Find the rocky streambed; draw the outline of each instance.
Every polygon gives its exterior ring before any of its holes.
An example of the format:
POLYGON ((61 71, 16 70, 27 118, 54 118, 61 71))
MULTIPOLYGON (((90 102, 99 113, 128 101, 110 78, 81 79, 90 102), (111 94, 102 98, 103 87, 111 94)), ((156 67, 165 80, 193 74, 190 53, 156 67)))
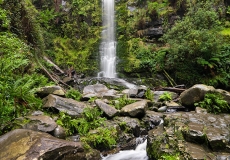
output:
POLYGON ((225 160, 230 159, 230 113, 215 114, 207 113, 207 110, 199 107, 195 107, 194 104, 203 100, 206 93, 211 92, 217 92, 223 95, 224 99, 230 104, 230 94, 226 91, 214 88, 210 86, 199 84, 187 89, 179 94, 175 92, 167 91, 156 91, 152 90, 146 98, 146 92, 150 91, 147 87, 131 85, 123 81, 119 81, 114 85, 102 83, 97 83, 85 86, 82 90, 83 97, 80 102, 65 97, 65 92, 60 86, 44 87, 39 90, 37 94, 43 98, 43 111, 36 111, 27 116, 16 119, 13 126, 2 126, 2 131, 10 127, 14 129, 0 137, 0 160, 18 159, 33 160, 31 159, 56 160, 77 160, 100 160, 102 155, 112 154, 121 150, 134 149, 137 145, 136 140, 140 137, 147 139, 147 154, 150 160, 159 159, 165 159, 169 156, 176 159, 195 160, 225 160), (45 110, 56 113, 63 112, 77 119, 81 117, 85 107, 98 107, 103 113, 102 117, 106 118, 106 126, 115 128, 118 134, 117 145, 109 149, 94 148, 92 149, 85 149, 81 140, 81 136, 76 133, 67 137, 65 128, 57 124, 57 117, 48 115, 45 110), (117 103, 117 99, 123 95, 127 95, 129 99, 135 100, 131 103, 120 109, 116 109, 110 102, 117 103), (160 100, 161 95, 166 95, 170 94, 172 99, 167 101, 160 100))

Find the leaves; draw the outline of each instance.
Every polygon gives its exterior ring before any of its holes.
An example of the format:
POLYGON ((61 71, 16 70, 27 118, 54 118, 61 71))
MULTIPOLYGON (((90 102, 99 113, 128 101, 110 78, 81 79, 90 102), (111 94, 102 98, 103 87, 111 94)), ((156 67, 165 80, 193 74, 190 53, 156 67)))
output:
POLYGON ((204 99, 204 100, 194 104, 196 106, 197 106, 207 109, 208 112, 211 113, 217 114, 222 113, 226 113, 230 111, 230 107, 227 102, 220 93, 206 93, 204 99))

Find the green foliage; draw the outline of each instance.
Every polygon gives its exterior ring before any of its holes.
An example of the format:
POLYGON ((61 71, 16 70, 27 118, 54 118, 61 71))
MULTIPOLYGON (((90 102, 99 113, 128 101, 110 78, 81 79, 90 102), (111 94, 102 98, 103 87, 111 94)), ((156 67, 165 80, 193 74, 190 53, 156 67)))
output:
POLYGON ((75 100, 80 101, 80 100, 82 96, 80 92, 79 91, 72 88, 69 90, 68 90, 66 94, 65 94, 67 98, 71 98, 75 100))
POLYGON ((127 97, 127 95, 124 95, 122 96, 115 101, 110 102, 113 103, 111 104, 115 106, 115 108, 120 110, 121 109, 125 106, 127 105, 135 102, 135 100, 133 100, 127 97))
POLYGON ((81 141, 84 142, 85 142, 85 146, 87 149, 87 144, 89 144, 96 148, 100 148, 105 149, 111 148, 116 145, 117 136, 117 132, 115 128, 104 128, 100 127, 93 133, 94 132, 89 132, 86 136, 81 138, 81 141))
POLYGON ((151 90, 152 89, 148 88, 145 93, 145 97, 149 100, 153 101, 154 95, 151 90))
POLYGON ((0 27, 2 28, 9 29, 10 25, 9 26, 10 22, 10 21, 7 15, 9 13, 4 9, 0 8, 0 27))
POLYGON ((35 94, 36 89, 47 84, 48 80, 43 76, 35 73, 32 64, 29 63, 31 54, 27 45, 13 35, 8 33, 1 33, 0 36, 0 96, 0 120, 2 123, 1 125, 8 123, 15 118, 26 115, 28 111, 38 109, 41 107, 42 103, 41 99, 37 98, 35 94), (34 72, 32 75, 30 72, 34 72))
POLYGON ((168 101, 172 100, 172 96, 171 93, 167 92, 164 92, 161 96, 160 94, 159 101, 168 101))
POLYGON ((117 131, 113 128, 102 128, 104 125, 105 118, 101 118, 100 116, 102 113, 96 108, 90 108, 88 107, 84 109, 83 113, 83 117, 81 118, 74 119, 68 115, 62 112, 60 112, 59 118, 56 123, 62 126, 66 129, 66 131, 67 135, 71 135, 76 132, 80 134, 82 138, 81 139, 81 140, 84 144, 85 148, 89 150, 90 146, 96 147, 101 146, 99 147, 110 148, 116 144, 117 135, 117 131))
POLYGON ((67 135, 71 135, 76 132, 75 125, 76 124, 72 121, 72 117, 63 112, 60 112, 59 115, 59 117, 57 121, 56 122, 57 124, 65 128, 65 130, 67 135))
POLYGON ((66 128, 66 133, 69 135, 74 134, 72 133, 77 132, 81 135, 84 135, 88 133, 90 129, 95 129, 100 126, 104 124, 103 123, 105 119, 100 117, 101 113, 97 108, 90 108, 88 107, 84 109, 83 113, 83 117, 81 118, 74 119, 62 112, 60 112, 60 115, 58 121, 57 119, 57 123, 65 128, 66 128))
POLYGON ((42 10, 38 13, 38 21, 42 27, 43 27, 47 30, 50 31, 48 30, 52 29, 52 23, 55 19, 57 16, 57 15, 54 10, 55 9, 47 9, 49 8, 42 10))
MULTIPOLYGON (((196 5, 191 5, 187 13, 182 20, 176 22, 176 23, 163 37, 164 41, 168 43, 170 47, 169 52, 165 57, 165 69, 172 70, 170 71, 176 70, 180 75, 184 75, 184 77, 180 77, 180 80, 185 81, 192 81, 192 79, 188 79, 188 78, 202 75, 204 79, 206 77, 212 77, 212 73, 216 73, 217 65, 219 61, 217 57, 220 53, 223 43, 223 36, 220 35, 219 32, 220 21, 217 13, 212 6, 214 5, 213 2, 208 1, 204 2, 201 2, 197 2, 196 5), (192 69, 194 73, 189 73, 186 68, 189 66, 191 72, 192 69), (198 75, 194 75, 195 72, 198 75)), ((193 82, 193 83, 200 82, 199 81, 193 79, 193 82)))
POLYGON ((161 0, 161 2, 157 1, 159 2, 156 2, 148 1, 148 9, 151 14, 154 15, 154 13, 157 14, 158 17, 162 17, 170 13, 171 12, 173 12, 173 10, 170 6, 169 8, 169 4, 168 0, 161 0))
POLYGON ((33 5, 30 0, 22 0, 22 1, 15 3, 10 2, 12 1, 3 1, 2 8, 10 12, 7 15, 10 21, 10 26, 9 30, 13 33, 17 35, 19 38, 23 40, 28 44, 32 46, 42 53, 44 50, 44 41, 39 23, 37 22, 36 15, 37 11, 33 5))
POLYGON ((175 154, 177 155, 162 155, 160 160, 180 160, 180 158, 179 154, 175 154))
POLYGON ((194 104, 196 106, 197 106, 207 109, 208 112, 211 113, 217 114, 220 113, 226 113, 230 111, 230 107, 227 102, 228 101, 224 100, 223 96, 221 94, 217 93, 206 93, 204 99, 204 100, 194 104))

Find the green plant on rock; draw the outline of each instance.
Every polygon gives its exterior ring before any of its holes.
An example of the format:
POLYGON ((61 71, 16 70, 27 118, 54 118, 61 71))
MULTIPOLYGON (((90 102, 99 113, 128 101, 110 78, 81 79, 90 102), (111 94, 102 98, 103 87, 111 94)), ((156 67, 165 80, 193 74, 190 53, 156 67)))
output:
POLYGON ((77 90, 72 88, 71 89, 67 91, 66 96, 67 98, 71 98, 75 100, 80 101, 81 97, 82 99, 82 94, 77 90))
POLYGON ((74 119, 65 113, 64 112, 60 112, 60 115, 58 121, 57 119, 57 123, 65 128, 68 135, 70 135, 74 133, 74 132, 78 132, 81 135, 87 134, 91 129, 95 129, 100 126, 104 124, 105 119, 100 117, 101 113, 102 114, 97 108, 92 108, 88 107, 83 110, 83 117, 81 118, 74 119))
POLYGON ((159 101, 168 101, 172 100, 172 94, 168 92, 164 92, 161 96, 160 94, 159 101))
POLYGON ((180 160, 180 158, 179 154, 173 155, 167 154, 169 155, 162 155, 160 159, 161 160, 180 160))
POLYGON ((59 118, 56 123, 62 126, 63 126, 66 130, 67 135, 72 135, 73 133, 77 133, 81 135, 81 141, 83 142, 86 149, 90 149, 92 147, 97 147, 110 148, 114 145, 116 144, 117 134, 117 132, 115 128, 104 128, 104 124, 105 118, 101 118, 100 116, 102 113, 96 108, 92 108, 88 107, 84 109, 82 118, 73 118, 65 113, 64 112, 60 112, 59 118))
POLYGON ((145 93, 145 97, 149 100, 153 101, 154 95, 151 90, 152 89, 148 88, 145 93))
POLYGON ((106 128, 98 127, 94 132, 90 132, 81 138, 81 141, 85 143, 85 147, 88 148, 89 148, 89 144, 96 148, 112 148, 117 142, 116 143, 117 137, 117 132, 115 128, 106 128))
POLYGON ((115 101, 112 101, 112 105, 114 105, 116 109, 120 109, 119 110, 123 108, 124 106, 135 102, 136 101, 129 98, 128 97, 127 95, 124 95, 122 96, 115 101))
POLYGON ((227 102, 220 93, 206 93, 204 99, 204 100, 194 104, 197 108, 198 105, 199 107, 207 109, 208 112, 211 113, 217 114, 220 113, 226 113, 230 111, 230 107, 227 102))

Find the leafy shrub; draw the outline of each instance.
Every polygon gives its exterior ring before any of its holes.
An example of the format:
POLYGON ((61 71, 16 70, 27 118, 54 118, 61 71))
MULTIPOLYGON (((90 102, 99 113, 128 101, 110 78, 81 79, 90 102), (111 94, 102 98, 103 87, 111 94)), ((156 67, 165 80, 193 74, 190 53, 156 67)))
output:
POLYGON ((67 91, 66 96, 67 98, 71 98, 75 100, 80 101, 80 100, 82 96, 80 92, 79 91, 72 88, 71 89, 67 91))
POLYGON ((223 45, 223 37, 220 33, 220 23, 218 14, 213 6, 215 6, 214 2, 210 1, 200 1, 193 5, 189 5, 188 11, 185 15, 182 20, 177 21, 173 27, 164 34, 163 39, 165 42, 169 44, 169 53, 171 54, 166 54, 165 59, 164 68, 174 72, 176 71, 175 77, 179 78, 179 82, 187 82, 185 81, 196 83, 202 81, 198 77, 202 77, 202 79, 211 78, 217 74, 218 65, 219 61, 217 56, 221 54, 221 49, 223 45))
POLYGON ((179 154, 175 154, 177 155, 163 155, 161 156, 161 160, 180 160, 180 158, 179 154))
POLYGON ((31 54, 28 46, 19 39, 12 34, 6 33, 1 33, 0 36, 0 96, 0 121, 3 123, 0 125, 5 125, 15 118, 25 115, 30 110, 34 110, 39 108, 42 104, 40 99, 36 97, 35 93, 37 88, 44 85, 48 83, 48 79, 41 75, 34 72, 33 74, 29 74, 33 69, 32 65, 29 63, 30 59, 29 59, 31 54))
POLYGON ((154 97, 154 94, 152 93, 150 88, 148 88, 145 93, 145 96, 147 99, 152 101, 154 97))
POLYGON ((199 106, 199 107, 207 109, 208 112, 211 113, 217 114, 220 113, 225 113, 230 111, 230 107, 227 102, 228 101, 224 100, 223 96, 221 94, 217 93, 206 93, 204 99, 204 100, 194 104, 195 106, 199 106))
POLYGON ((124 95, 122 96, 115 101, 113 101, 112 100, 111 105, 114 105, 116 109, 120 109, 119 110, 125 106, 127 105, 135 102, 135 100, 133 100, 127 97, 127 95, 124 95))
POLYGON ((82 138, 81 139, 82 142, 84 142, 84 146, 89 150, 90 146, 96 147, 100 146, 101 147, 109 148, 116 144, 117 134, 116 130, 113 128, 102 128, 104 125, 105 118, 101 118, 100 116, 102 113, 96 108, 92 108, 88 107, 84 109, 83 113, 83 117, 81 118, 74 119, 68 115, 64 114, 66 113, 60 112, 59 120, 58 118, 57 123, 58 124, 62 126, 66 129, 66 131, 67 135, 71 135, 76 132, 80 134, 82 138), (94 130, 95 132, 91 131, 94 130))
POLYGON ((107 149, 112 147, 112 146, 116 145, 117 133, 116 129, 114 128, 104 128, 100 127, 94 132, 95 133, 91 132, 87 134, 82 138, 81 139, 82 141, 88 143, 85 145, 89 144, 97 148, 107 149))
POLYGON ((77 132, 81 135, 83 135, 89 132, 89 130, 94 129, 102 125, 103 125, 105 119, 100 117, 100 115, 103 113, 96 108, 92 108, 88 107, 86 108, 85 108, 82 114, 83 114, 83 117, 81 118, 74 119, 62 112, 60 112, 60 115, 58 121, 57 119, 57 123, 65 128, 66 128, 66 133, 69 135, 74 134, 72 133, 77 132))
POLYGON ((160 94, 159 101, 168 101, 172 100, 172 96, 171 93, 167 92, 164 92, 161 96, 160 94))

